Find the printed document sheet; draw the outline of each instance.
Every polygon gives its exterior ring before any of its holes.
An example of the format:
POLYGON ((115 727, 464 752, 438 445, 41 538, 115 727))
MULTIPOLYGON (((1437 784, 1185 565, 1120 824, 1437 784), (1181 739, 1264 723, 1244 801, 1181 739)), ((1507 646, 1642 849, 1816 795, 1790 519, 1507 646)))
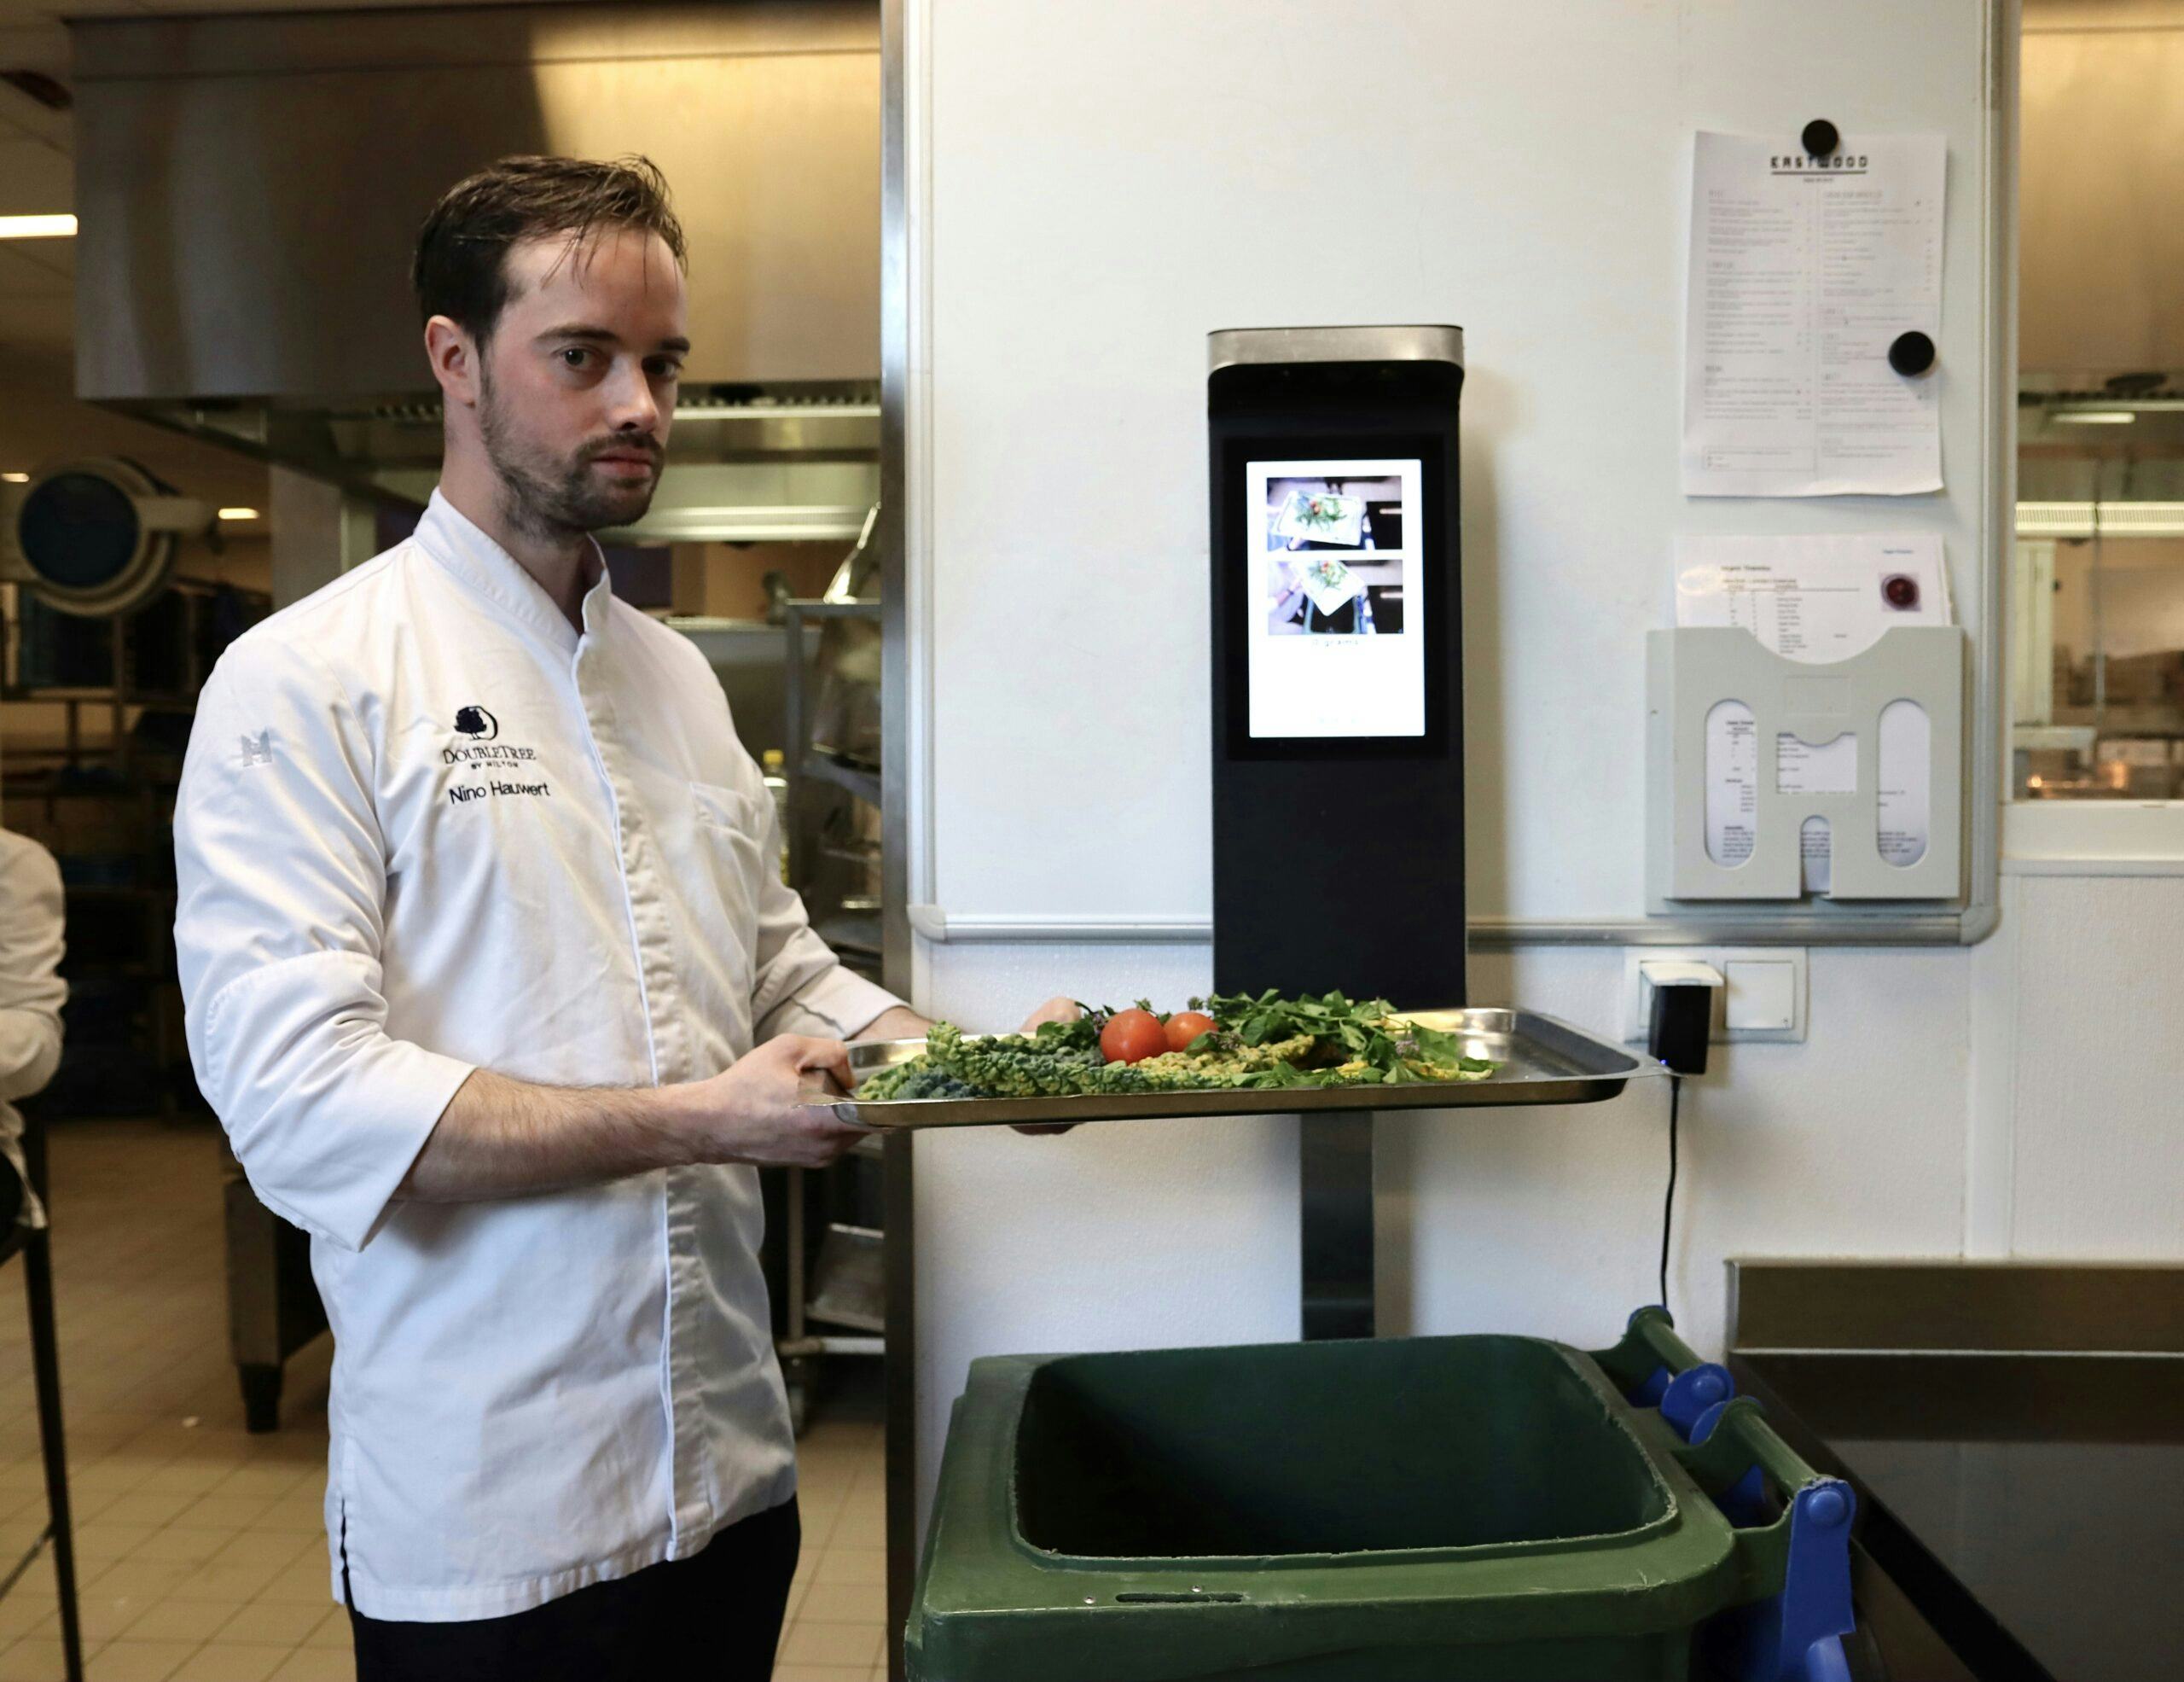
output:
POLYGON ((1775 497, 1933 492, 1941 488, 1938 367, 1912 376, 1897 373, 1888 360, 1891 345, 1907 330, 1939 340, 1945 150, 1942 136, 1883 136, 1847 139, 1830 159, 1809 158, 1798 141, 1699 132, 1695 142, 1685 363, 1682 487, 1687 495, 1775 497))
POLYGON ((1681 535, 1675 544, 1675 622, 1680 626, 1734 626, 1747 630, 1771 651, 1789 659, 1820 663, 1848 658, 1869 648, 1892 626, 1945 626, 1953 622, 1943 546, 1938 533, 1771 537, 1681 535))

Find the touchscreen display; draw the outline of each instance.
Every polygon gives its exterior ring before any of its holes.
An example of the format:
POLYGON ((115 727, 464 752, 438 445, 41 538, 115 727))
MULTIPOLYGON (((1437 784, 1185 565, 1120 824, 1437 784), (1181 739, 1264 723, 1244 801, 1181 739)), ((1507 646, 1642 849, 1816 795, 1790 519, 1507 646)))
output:
POLYGON ((1426 735, 1425 602, 1420 459, 1362 458, 1247 462, 1245 474, 1246 565, 1253 570, 1245 596, 1250 735, 1255 738, 1419 737, 1426 735))

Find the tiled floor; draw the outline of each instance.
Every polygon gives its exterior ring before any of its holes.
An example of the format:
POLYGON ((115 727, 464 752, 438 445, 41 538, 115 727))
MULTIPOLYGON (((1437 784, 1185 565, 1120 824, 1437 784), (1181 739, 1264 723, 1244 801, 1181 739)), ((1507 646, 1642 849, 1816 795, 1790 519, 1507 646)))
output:
MULTIPOLYGON (((57 1127, 53 1138, 58 1314, 88 1674, 101 1682, 353 1682, 346 1615, 331 1603, 321 1506, 326 1448, 326 1339, 290 1363, 282 1430, 264 1438, 247 1436, 226 1347, 217 1135, 209 1127, 95 1121, 57 1127)), ((879 1421, 857 1416, 819 1417, 802 1444, 801 1501, 805 1537, 776 1682, 863 1682, 884 1676, 883 1464, 879 1421)), ((20 1261, 0 1268, 0 1576, 11 1568, 45 1521, 20 1261)), ((62 1673, 52 1571, 41 1559, 0 1603, 0 1682, 56 1682, 62 1673)))

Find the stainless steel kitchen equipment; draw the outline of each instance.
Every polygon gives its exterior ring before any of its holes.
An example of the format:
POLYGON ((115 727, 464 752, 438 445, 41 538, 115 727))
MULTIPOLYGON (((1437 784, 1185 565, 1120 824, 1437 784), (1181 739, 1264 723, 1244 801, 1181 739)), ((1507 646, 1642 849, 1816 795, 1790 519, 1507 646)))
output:
POLYGON ((77 383, 79 396, 384 501, 421 505, 438 475, 439 400, 422 355, 408 276, 417 226, 441 191, 487 160, 517 153, 651 156, 669 178, 688 242, 689 359, 677 400, 669 474, 644 520, 609 543, 844 541, 857 538, 877 493, 880 72, 877 9, 862 0, 770 0, 758 5, 690 6, 636 0, 606 9, 537 3, 473 10, 457 29, 363 32, 340 14, 99 17, 70 20, 78 142, 77 383), (354 158, 369 167, 328 170, 326 160, 354 158))
MULTIPOLYGON (((783 667, 784 878, 801 894, 812 925, 851 968, 879 980, 881 968, 879 733, 880 601, 857 596, 878 586, 868 542, 879 513, 874 505, 823 600, 784 602, 781 632, 788 649, 783 667), (816 643, 816 658, 798 657, 816 643)), ((794 1424, 802 1431, 821 1359, 885 1357, 885 1231, 851 1211, 878 1206, 882 1141, 874 1137, 825 1170, 783 1170, 786 1212, 779 1267, 782 1313, 775 1353, 783 1365, 794 1424)))
POLYGON ((78 386, 84 399, 177 410, 235 406, 265 411, 431 390, 408 283, 410 249, 422 217, 444 189, 485 160, 517 153, 650 156, 671 183, 689 246, 690 386, 869 381, 878 370, 880 61, 876 9, 856 0, 772 0, 756 5, 693 7, 638 0, 603 9, 538 4, 472 9, 458 27, 369 30, 337 12, 76 18, 70 20, 77 116, 78 386), (368 166, 328 168, 331 160, 369 160, 368 166))
POLYGON ((2184 1558, 2184 1267, 2156 1262, 1785 1258, 1730 1260, 1726 1366, 1740 1392, 1763 1404, 1776 1430, 1810 1464, 1852 1484, 1860 1513, 1850 1562, 1860 1622, 1871 1643, 1861 1674, 1978 1682, 2056 1678, 2071 1682, 2168 1682, 2184 1649, 2184 1603, 2174 1591, 2184 1558))
MULTIPOLYGON (((791 650, 809 647, 808 627, 818 626, 818 648, 810 666, 793 658, 784 661, 787 879, 803 898, 813 927, 851 967, 879 980, 881 951, 879 824, 882 790, 877 754, 877 691, 844 674, 844 634, 876 633, 882 609, 878 600, 789 601, 784 608, 784 632, 791 650), (859 753, 844 752, 839 742, 820 738, 829 695, 837 697, 833 722, 871 713, 872 729, 858 733, 859 753), (869 703, 840 701, 845 693, 870 696, 869 703)), ((876 681, 877 647, 863 640, 847 644, 852 673, 869 650, 876 681)))

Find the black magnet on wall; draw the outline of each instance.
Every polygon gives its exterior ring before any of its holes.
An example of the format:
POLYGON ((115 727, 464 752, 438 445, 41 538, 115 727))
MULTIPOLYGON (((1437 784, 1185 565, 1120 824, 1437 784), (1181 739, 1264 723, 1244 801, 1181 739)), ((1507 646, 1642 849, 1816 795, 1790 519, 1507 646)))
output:
POLYGON ((1809 121, 1801 131, 1801 142, 1807 154, 1816 158, 1823 158, 1832 155, 1840 144, 1840 137, 1835 125, 1823 119, 1809 121))
POLYGON ((1936 348, 1931 337, 1922 331, 1912 330, 1899 335, 1891 344, 1888 353, 1889 364, 1899 374, 1908 376, 1925 374, 1936 361, 1936 348))

